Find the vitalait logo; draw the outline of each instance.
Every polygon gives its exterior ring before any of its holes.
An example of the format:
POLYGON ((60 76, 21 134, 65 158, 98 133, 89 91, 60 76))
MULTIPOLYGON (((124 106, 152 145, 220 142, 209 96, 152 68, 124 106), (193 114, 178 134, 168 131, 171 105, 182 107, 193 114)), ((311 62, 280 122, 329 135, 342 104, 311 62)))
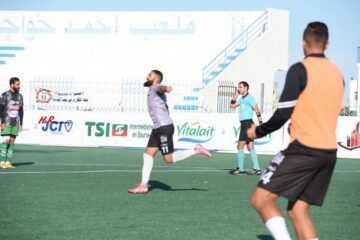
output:
POLYGON ((257 139, 254 140, 254 144, 257 145, 264 145, 268 143, 272 140, 272 138, 271 134, 269 134, 261 138, 257 139))
POLYGON ((355 129, 351 132, 350 136, 347 136, 347 140, 346 143, 338 142, 338 145, 341 147, 351 151, 355 149, 360 148, 360 122, 358 122, 355 127, 355 129))
POLYGON ((214 137, 215 129, 213 126, 197 121, 188 121, 190 122, 186 122, 181 125, 177 125, 176 127, 178 134, 179 138, 178 141, 197 143, 204 143, 209 141, 214 137))

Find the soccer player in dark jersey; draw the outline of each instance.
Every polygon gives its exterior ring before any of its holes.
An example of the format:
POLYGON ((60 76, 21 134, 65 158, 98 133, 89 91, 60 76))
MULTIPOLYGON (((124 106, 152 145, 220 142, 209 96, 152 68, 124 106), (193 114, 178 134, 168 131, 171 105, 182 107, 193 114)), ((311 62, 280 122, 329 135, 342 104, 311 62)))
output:
POLYGON ((0 155, 0 164, 2 168, 7 169, 11 169, 16 168, 10 164, 13 156, 15 139, 22 130, 23 118, 24 114, 23 107, 23 96, 19 93, 20 87, 20 80, 16 77, 12 77, 9 82, 10 86, 10 90, 2 93, 0 101, 1 127, 1 136, 8 138, 1 144, 0 155))
POLYGON ((202 146, 203 145, 198 144, 192 149, 186 150, 174 151, 173 137, 174 131, 174 127, 172 119, 170 117, 165 93, 169 93, 173 90, 171 86, 165 86, 160 84, 163 79, 163 74, 157 70, 153 70, 147 75, 147 80, 144 84, 144 86, 149 88, 147 100, 149 113, 154 125, 147 147, 143 156, 142 180, 140 184, 128 190, 129 193, 142 194, 148 193, 148 186, 147 186, 152 168, 155 154, 160 150, 166 163, 171 164, 185 159, 195 154, 198 154, 202 156, 211 156, 211 153, 202 146))
POLYGON ((238 151, 237 155, 238 163, 238 167, 228 172, 232 175, 242 175, 246 173, 244 170, 244 149, 245 145, 246 145, 251 157, 253 164, 253 170, 250 175, 261 175, 261 170, 259 165, 256 151, 254 147, 254 140, 247 137, 246 131, 248 130, 253 123, 254 110, 255 111, 260 125, 262 122, 261 114, 260 112, 255 99, 252 95, 249 94, 249 84, 245 81, 241 81, 238 85, 238 89, 233 97, 230 104, 230 108, 235 108, 240 107, 240 114, 239 118, 240 122, 240 130, 239 139, 237 147, 238 151))
POLYGON ((344 89, 343 77, 339 69, 325 57, 324 52, 328 46, 328 27, 322 22, 313 22, 308 24, 303 34, 303 47, 305 55, 304 60, 291 66, 287 74, 285 85, 277 109, 269 121, 257 127, 253 126, 248 130, 248 136, 252 138, 261 137, 278 129, 291 118, 291 124, 289 130, 291 137, 291 141, 287 148, 275 156, 263 175, 251 199, 252 204, 262 218, 265 224, 275 239, 286 240, 290 239, 284 219, 279 208, 276 204, 277 199, 281 196, 288 199, 288 214, 294 226, 298 240, 317 240, 318 236, 314 225, 309 214, 310 205, 322 206, 332 176, 336 160, 337 145, 336 140, 336 129, 337 121, 341 108, 344 89))

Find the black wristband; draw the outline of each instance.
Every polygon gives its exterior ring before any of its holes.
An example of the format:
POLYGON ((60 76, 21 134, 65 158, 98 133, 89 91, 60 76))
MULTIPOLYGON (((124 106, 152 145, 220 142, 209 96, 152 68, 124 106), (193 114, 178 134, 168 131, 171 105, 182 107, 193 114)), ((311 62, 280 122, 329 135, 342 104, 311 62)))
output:
POLYGON ((260 112, 256 112, 256 115, 258 119, 260 125, 261 124, 263 123, 262 120, 261 113, 260 112))
POLYGON ((236 100, 231 100, 231 104, 235 104, 236 102, 236 100))

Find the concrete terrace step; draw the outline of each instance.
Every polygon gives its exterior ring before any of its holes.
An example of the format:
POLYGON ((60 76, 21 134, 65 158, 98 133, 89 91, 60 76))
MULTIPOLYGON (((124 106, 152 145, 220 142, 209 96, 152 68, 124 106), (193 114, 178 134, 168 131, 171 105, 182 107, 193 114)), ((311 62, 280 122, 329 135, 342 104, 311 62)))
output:
POLYGON ((219 66, 221 68, 225 68, 230 64, 228 63, 220 63, 219 66))
POLYGON ((195 111, 199 109, 199 106, 195 105, 174 105, 174 110, 187 110, 191 111, 189 110, 195 111))
POLYGON ((202 83, 206 85, 210 83, 212 79, 205 79, 202 81, 204 82, 202 83))
POLYGON ((198 101, 198 97, 196 96, 184 96, 183 100, 184 98, 184 101, 198 101))
POLYGON ((216 76, 219 75, 220 71, 213 71, 209 74, 212 76, 216 76))
POLYGON ((232 61, 236 59, 238 57, 236 56, 232 55, 234 56, 227 56, 227 60, 231 60, 232 61))
POLYGON ((237 53, 241 53, 246 50, 245 49, 245 48, 239 48, 235 49, 235 52, 237 53))

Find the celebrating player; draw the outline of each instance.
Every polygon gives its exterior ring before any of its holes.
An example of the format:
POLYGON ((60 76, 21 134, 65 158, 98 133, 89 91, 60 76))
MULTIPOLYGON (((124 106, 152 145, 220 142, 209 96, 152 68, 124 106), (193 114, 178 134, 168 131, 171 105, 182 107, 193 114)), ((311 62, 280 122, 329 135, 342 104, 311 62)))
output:
POLYGON ((306 57, 303 61, 293 65, 288 71, 284 89, 279 101, 278 108, 268 122, 257 127, 253 126, 248 130, 248 136, 252 138, 261 137, 278 129, 290 118, 291 122, 290 129, 291 141, 288 147, 275 156, 262 177, 251 199, 251 203, 260 215, 271 233, 275 239, 288 240, 290 237, 280 210, 276 204, 277 197, 282 196, 288 199, 288 214, 294 226, 298 239, 318 239, 316 229, 309 215, 310 204, 321 206, 325 197, 336 162, 336 124, 341 109, 344 86, 342 75, 338 68, 324 56, 324 52, 328 45, 328 27, 322 22, 313 22, 308 24, 303 34, 303 48, 306 57))
POLYGON ((253 164, 253 168, 252 175, 261 175, 261 170, 258 161, 256 151, 254 148, 254 140, 247 137, 246 132, 250 127, 253 123, 253 114, 255 110, 259 123, 262 123, 261 115, 259 109, 253 96, 249 94, 249 84, 244 81, 238 83, 238 89, 233 97, 230 104, 230 108, 235 108, 240 107, 240 120, 241 126, 237 148, 238 150, 237 156, 238 160, 238 167, 235 169, 228 172, 233 175, 241 175, 245 173, 244 168, 244 150, 245 144, 250 153, 253 164), (239 94, 241 96, 239 99, 239 94))
POLYGON ((129 193, 142 194, 148 193, 148 186, 147 186, 152 168, 153 167, 154 155, 160 150, 166 163, 171 164, 185 159, 195 154, 198 154, 202 156, 211 156, 211 153, 198 143, 194 148, 195 149, 183 150, 174 152, 173 136, 174 132, 174 127, 172 119, 170 117, 165 93, 170 93, 173 87, 160 85, 163 79, 163 74, 157 70, 153 70, 147 75, 147 80, 144 84, 145 87, 149 87, 148 97, 147 100, 149 113, 154 125, 154 127, 151 133, 149 141, 143 157, 142 179, 140 184, 128 190, 129 193))
POLYGON ((11 163, 11 161, 13 156, 15 139, 22 130, 23 117, 24 113, 23 108, 23 96, 19 93, 20 87, 20 80, 16 77, 12 77, 9 82, 10 86, 10 90, 2 93, 0 101, 1 127, 1 136, 8 138, 1 144, 0 155, 0 164, 2 168, 7 169, 11 169, 15 168, 11 163))

